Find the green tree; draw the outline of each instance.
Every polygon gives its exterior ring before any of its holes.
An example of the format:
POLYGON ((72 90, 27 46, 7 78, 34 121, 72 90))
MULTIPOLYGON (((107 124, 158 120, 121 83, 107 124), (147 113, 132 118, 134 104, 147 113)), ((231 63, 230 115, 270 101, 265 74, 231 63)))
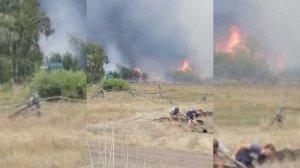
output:
POLYGON ((32 75, 36 67, 40 65, 42 60, 42 54, 38 42, 41 35, 45 35, 47 37, 55 31, 51 27, 50 20, 42 10, 41 12, 39 1, 37 0, 1 0, 0 5, 0 15, 1 19, 0 24, 0 33, 1 37, 0 44, 1 42, 0 53, 1 57, 6 58, 7 62, 10 66, 11 74, 13 81, 20 81, 32 75))
POLYGON ((107 73, 107 77, 110 78, 121 78, 121 75, 116 71, 110 71, 107 73))
POLYGON ((48 59, 47 62, 50 63, 61 63, 63 67, 63 69, 68 70, 79 70, 80 68, 78 61, 71 53, 67 51, 68 52, 66 52, 62 55, 59 53, 52 53, 50 54, 48 59))
POLYGON ((3 59, 0 58, 0 83, 5 83, 9 81, 10 77, 10 68, 8 62, 7 64, 7 60, 3 59))
POLYGON ((87 60, 85 51, 86 49, 87 43, 82 37, 75 33, 74 33, 70 35, 70 37, 69 42, 75 53, 73 55, 73 60, 74 58, 77 62, 77 65, 78 63, 80 69, 85 69, 86 67, 86 62, 87 60))
POLYGON ((49 57, 49 62, 52 63, 62 63, 63 61, 63 59, 60 53, 51 53, 49 57))
POLYGON ((86 63, 87 64, 86 67, 87 79, 88 83, 95 83, 101 80, 105 73, 103 65, 109 63, 108 57, 105 52, 101 45, 92 42, 88 42, 85 47, 86 63))
POLYGON ((65 52, 63 56, 63 60, 62 61, 64 69, 69 70, 76 70, 80 69, 79 66, 78 60, 69 52, 65 52))
POLYGON ((133 78, 133 71, 130 69, 126 67, 121 65, 117 65, 117 68, 120 74, 121 78, 125 80, 129 80, 133 78))

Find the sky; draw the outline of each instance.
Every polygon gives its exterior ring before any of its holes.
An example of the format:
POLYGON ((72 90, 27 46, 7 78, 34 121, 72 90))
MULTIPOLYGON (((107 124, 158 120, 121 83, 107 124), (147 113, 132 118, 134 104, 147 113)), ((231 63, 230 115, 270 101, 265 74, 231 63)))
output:
POLYGON ((194 0, 185 1, 179 0, 132 0, 128 1, 118 0, 89 0, 87 3, 87 40, 97 42, 104 46, 111 63, 105 68, 113 70, 116 64, 120 64, 131 67, 138 67, 147 72, 161 75, 165 74, 167 70, 175 70, 184 59, 188 59, 197 69, 201 75, 211 76, 213 67, 213 3, 209 0, 202 0, 204 1, 194 0))
POLYGON ((299 11, 300 1, 294 0, 289 0, 285 1, 279 0, 250 0, 246 1, 236 0, 214 0, 214 42, 217 43, 219 38, 226 33, 231 25, 237 25, 239 28, 242 35, 246 38, 250 36, 254 37, 259 43, 263 56, 273 67, 282 66, 286 69, 300 68, 300 46, 299 48, 300 42, 300 9, 299 11))
POLYGON ((86 0, 40 0, 42 10, 46 12, 47 16, 50 18, 52 26, 55 30, 54 34, 53 34, 46 39, 43 35, 39 42, 41 49, 45 56, 49 56, 53 52, 64 53, 68 51, 74 54, 76 50, 70 44, 70 35, 74 35, 81 38, 86 39, 86 0))

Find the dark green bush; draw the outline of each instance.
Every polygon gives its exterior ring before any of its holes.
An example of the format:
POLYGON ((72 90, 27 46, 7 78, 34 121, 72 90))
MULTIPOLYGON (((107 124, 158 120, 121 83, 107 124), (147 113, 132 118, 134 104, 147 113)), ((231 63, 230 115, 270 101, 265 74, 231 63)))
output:
POLYGON ((11 70, 8 62, 4 62, 6 61, 2 59, 0 59, 0 84, 1 84, 9 82, 9 81, 11 77, 11 70))
POLYGON ((37 91, 40 95, 41 97, 62 96, 72 98, 86 98, 86 76, 84 72, 82 71, 73 71, 59 70, 55 70, 53 71, 40 71, 38 72, 34 75, 32 83, 30 85, 31 90, 33 91, 37 91))
POLYGON ((100 81, 100 86, 102 86, 104 90, 114 89, 117 90, 130 90, 130 86, 128 82, 125 80, 117 78, 105 78, 100 81))

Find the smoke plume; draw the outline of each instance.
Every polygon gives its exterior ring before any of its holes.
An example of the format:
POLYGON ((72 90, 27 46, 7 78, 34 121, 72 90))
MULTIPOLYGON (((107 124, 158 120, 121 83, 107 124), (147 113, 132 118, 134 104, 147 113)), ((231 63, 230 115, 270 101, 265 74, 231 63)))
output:
POLYGON ((113 69, 117 63, 133 67, 137 66, 148 72, 162 75, 168 70, 176 70, 178 65, 186 58, 193 64, 194 64, 202 75, 212 76, 213 62, 213 12, 213 3, 209 0, 202 1, 196 0, 185 1, 179 0, 132 0, 128 1, 116 0, 89 0, 87 3, 87 36, 89 41, 93 41, 101 43, 104 47, 109 57, 111 63, 106 69, 113 69))
POLYGON ((259 43, 261 50, 263 56, 272 67, 286 69, 286 70, 300 68, 300 56, 299 58, 300 50, 300 9, 299 11, 300 1, 294 0, 283 1, 281 0, 251 0, 247 1, 235 0, 214 0, 214 44, 216 45, 223 35, 227 33, 231 25, 235 25, 239 27, 241 33, 246 39, 246 36, 253 36, 259 43))
POLYGON ((70 36, 75 35, 76 37, 80 37, 84 39, 86 38, 86 0, 40 0, 42 10, 46 12, 47 16, 50 18, 52 26, 55 30, 54 34, 47 38, 41 38, 40 42, 40 46, 45 56, 47 56, 52 52, 64 53, 68 51, 74 54, 78 54, 72 46, 70 42, 70 36))

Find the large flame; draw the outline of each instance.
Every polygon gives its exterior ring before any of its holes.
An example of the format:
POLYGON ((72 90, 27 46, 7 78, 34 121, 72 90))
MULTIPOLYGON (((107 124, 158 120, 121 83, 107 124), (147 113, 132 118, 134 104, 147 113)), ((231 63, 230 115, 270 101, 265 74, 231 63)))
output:
POLYGON ((226 48, 226 51, 231 53, 239 44, 240 46, 241 41, 240 32, 238 27, 236 26, 232 26, 230 29, 230 35, 229 40, 227 44, 225 50, 226 48))
POLYGON ((142 71, 139 67, 135 67, 134 69, 133 67, 133 71, 139 73, 143 72, 142 71))
POLYGON ((230 27, 229 34, 228 38, 223 42, 216 44, 216 50, 219 51, 223 52, 232 53, 236 47, 237 47, 241 45, 241 34, 239 29, 238 26, 234 25, 230 27))
POLYGON ((178 66, 177 70, 180 71, 185 72, 186 71, 191 70, 190 64, 189 63, 187 59, 184 59, 182 63, 178 66))

